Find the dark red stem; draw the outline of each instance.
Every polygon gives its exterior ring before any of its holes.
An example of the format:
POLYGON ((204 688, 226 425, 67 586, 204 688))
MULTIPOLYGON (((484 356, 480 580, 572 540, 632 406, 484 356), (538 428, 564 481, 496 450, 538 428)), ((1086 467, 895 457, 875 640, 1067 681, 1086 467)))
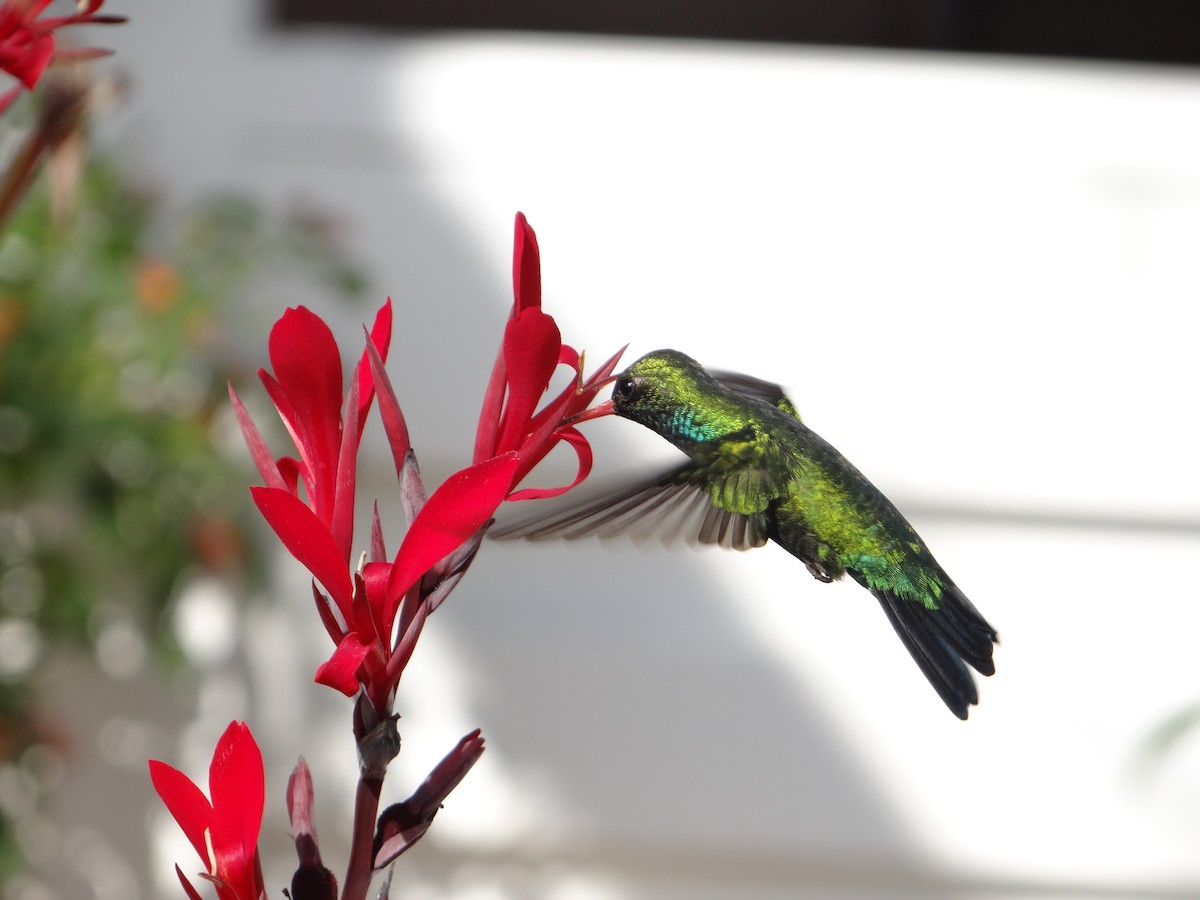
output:
POLYGON ((383 779, 372 779, 360 777, 356 793, 351 850, 342 892, 342 900, 366 900, 373 869, 373 844, 383 779))

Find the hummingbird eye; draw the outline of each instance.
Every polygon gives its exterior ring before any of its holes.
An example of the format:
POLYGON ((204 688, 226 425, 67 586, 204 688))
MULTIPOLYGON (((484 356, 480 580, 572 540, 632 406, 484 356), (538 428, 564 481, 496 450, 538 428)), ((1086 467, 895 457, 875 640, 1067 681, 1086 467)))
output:
POLYGON ((637 385, 633 378, 627 377, 622 377, 617 380, 614 386, 613 393, 613 399, 619 401, 625 402, 631 400, 635 394, 637 385))

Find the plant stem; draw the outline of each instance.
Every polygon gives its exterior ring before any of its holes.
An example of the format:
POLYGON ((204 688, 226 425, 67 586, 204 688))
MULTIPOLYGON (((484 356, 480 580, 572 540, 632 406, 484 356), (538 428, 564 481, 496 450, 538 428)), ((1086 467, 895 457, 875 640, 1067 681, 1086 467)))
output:
POLYGON ((372 874, 373 845, 378 808, 383 779, 360 777, 356 791, 354 818, 351 848, 342 894, 342 900, 366 900, 372 874))
POLYGON ((0 179, 0 230, 4 227, 34 179, 45 156, 61 145, 83 125, 89 92, 87 83, 63 77, 47 80, 42 90, 41 103, 35 124, 7 170, 0 179))

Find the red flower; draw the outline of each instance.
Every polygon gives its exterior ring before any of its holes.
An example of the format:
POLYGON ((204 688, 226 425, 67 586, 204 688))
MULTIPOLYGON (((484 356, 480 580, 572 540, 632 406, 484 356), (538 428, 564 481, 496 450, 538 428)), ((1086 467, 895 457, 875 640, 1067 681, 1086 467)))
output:
POLYGON ((58 62, 76 60, 107 55, 112 52, 93 48, 63 51, 57 49, 54 31, 62 26, 82 23, 107 24, 125 22, 125 17, 98 15, 97 12, 105 0, 80 0, 73 15, 41 19, 37 18, 53 0, 6 0, 0 7, 0 68, 19 80, 22 84, 0 96, 0 111, 4 110, 18 95, 22 87, 32 90, 47 66, 58 62))
MULTIPOLYGON (((230 724, 218 741, 210 767, 209 782, 211 800, 183 773, 164 763, 154 760, 149 761, 150 776, 157 792, 208 868, 200 876, 215 884, 219 900, 258 900, 265 893, 257 846, 264 802, 264 772, 261 754, 247 726, 235 721, 230 724)), ((200 895, 177 865, 177 874, 189 898, 199 900, 200 895)))
MULTIPOLYGON (((256 505, 283 543, 325 589, 332 603, 317 591, 318 610, 338 648, 330 662, 318 670, 317 679, 353 696, 359 683, 368 684, 378 679, 387 660, 391 622, 383 620, 379 586, 382 555, 372 557, 372 565, 355 576, 351 571, 357 456, 366 416, 375 397, 378 383, 387 395, 385 421, 393 450, 402 461, 409 455, 407 429, 382 368, 392 333, 392 309, 390 299, 378 312, 364 352, 352 376, 348 394, 343 398, 342 362, 333 334, 323 320, 303 307, 287 310, 272 330, 268 346, 275 375, 261 369, 259 375, 298 451, 298 456, 275 459, 231 386, 231 399, 252 456, 267 486, 251 489, 256 505)), ((375 548, 382 554, 382 535, 375 548)))
POLYGON ((504 501, 551 497, 568 491, 590 473, 592 458, 590 446, 574 424, 612 411, 611 405, 586 411, 600 389, 607 383, 623 350, 613 355, 590 378, 583 379, 583 354, 562 343, 557 323, 541 309, 540 256, 535 234, 522 213, 516 213, 513 270, 514 302, 484 399, 475 442, 473 465, 448 478, 414 519, 392 569, 386 591, 385 618, 388 622, 404 602, 398 645, 388 665, 389 674, 398 679, 428 613, 434 609, 469 564, 496 509, 504 501), (521 482, 559 441, 566 441, 575 451, 579 462, 575 479, 563 487, 516 489, 521 482), (537 407, 560 363, 572 367, 574 379, 540 411, 537 407), (421 590, 430 581, 430 591, 421 590))
POLYGON ((452 589, 471 562, 493 513, 505 499, 523 499, 563 493, 587 476, 591 466, 591 449, 573 423, 601 412, 584 412, 611 374, 620 353, 584 381, 581 354, 562 343, 556 324, 540 307, 540 264, 534 232, 518 213, 514 262, 515 301, 484 401, 472 465, 450 476, 427 500, 403 416, 383 366, 391 333, 391 301, 380 310, 344 400, 341 361, 332 333, 322 320, 304 308, 288 310, 271 331, 270 352, 274 373, 258 373, 298 449, 298 458, 274 458, 232 388, 231 397, 251 453, 267 486, 251 489, 256 505, 290 552, 305 565, 329 597, 314 589, 319 612, 336 648, 315 679, 352 697, 362 685, 380 716, 390 708, 391 696, 428 616, 452 589), (376 513, 368 559, 358 571, 351 570, 356 459, 365 418, 376 395, 410 525, 394 558, 389 561, 376 513), (580 462, 573 483, 554 488, 516 490, 517 486, 560 440, 571 444, 580 462), (572 368, 572 382, 540 410, 536 408, 560 363, 572 368))
MULTIPOLYGON (((259 375, 298 451, 298 457, 274 458, 233 388, 230 397, 252 456, 267 486, 251 490, 257 506, 284 543, 326 589, 344 613, 350 610, 353 591, 349 567, 352 550, 357 455, 365 418, 375 394, 374 380, 364 355, 354 373, 343 420, 342 361, 331 331, 321 319, 304 307, 287 310, 271 331, 269 350, 276 375, 260 369, 259 375)), ((386 354, 392 327, 390 299, 378 312, 369 342, 381 354, 386 354)))
POLYGON ((540 255, 535 234, 523 214, 517 213, 515 225, 513 275, 514 283, 514 303, 486 393, 477 430, 474 458, 476 462, 514 450, 520 459, 514 479, 515 488, 559 441, 567 441, 578 455, 577 477, 569 484, 555 488, 530 488, 510 494, 512 500, 543 498, 562 494, 582 481, 590 472, 592 461, 590 446, 573 423, 595 417, 582 415, 611 375, 624 349, 616 353, 585 381, 583 374, 583 354, 562 343, 555 320, 541 310, 540 255), (559 364, 573 368, 575 378, 556 398, 535 413, 536 408, 559 364))

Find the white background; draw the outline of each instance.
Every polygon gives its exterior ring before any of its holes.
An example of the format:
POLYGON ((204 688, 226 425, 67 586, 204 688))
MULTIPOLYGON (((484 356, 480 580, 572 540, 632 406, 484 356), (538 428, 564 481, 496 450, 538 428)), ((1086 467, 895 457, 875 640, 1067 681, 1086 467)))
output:
MULTIPOLYGON (((130 102, 102 132, 106 142, 175 201, 233 185, 276 205, 298 196, 336 211, 372 276, 373 303, 393 296, 400 317, 390 367, 430 482, 467 463, 478 405, 509 302, 512 214, 524 209, 541 240, 546 308, 596 362, 627 342, 630 359, 662 346, 785 384, 809 424, 833 442, 904 509, 950 573, 1002 634, 996 668, 967 724, 943 709, 867 594, 853 584, 821 585, 776 547, 743 555, 623 546, 490 544, 423 637, 398 702, 405 745, 386 799, 400 799, 461 734, 482 725, 490 749, 442 811, 427 841, 400 862, 394 896, 475 898, 1076 897, 1196 896, 1200 885, 1200 732, 1147 771, 1138 756, 1153 730, 1200 699, 1194 635, 1200 623, 1200 480, 1196 467, 1196 305, 1200 297, 1200 73, 1184 69, 768 46, 551 37, 415 37, 265 29, 253 4, 112 0, 131 24, 94 33, 133 81, 130 102)), ((213 668, 191 728, 175 734, 140 709, 152 751, 202 777, 215 736, 231 717, 246 717, 268 752, 267 879, 274 897, 290 877, 282 787, 297 753, 313 762, 325 860, 340 872, 354 765, 346 709, 308 677, 328 648, 296 563, 282 558, 275 605, 259 601, 241 622, 251 683, 242 688, 213 668)), ((150 818, 131 821, 134 848, 149 828, 160 855, 107 863, 132 875, 81 882, 97 896, 178 896, 171 863, 198 870, 134 779, 150 818), (135 884, 150 869, 159 887, 135 884)), ((590 425, 603 471, 670 449, 621 420, 590 425)), ((241 341, 265 365, 266 326, 294 297, 274 296, 249 313, 241 341)), ((352 347, 368 311, 342 311, 338 333, 352 347)), ((79 807, 60 824, 64 840, 92 833, 79 807)), ((383 508, 396 507, 381 454, 376 490, 383 508)))

